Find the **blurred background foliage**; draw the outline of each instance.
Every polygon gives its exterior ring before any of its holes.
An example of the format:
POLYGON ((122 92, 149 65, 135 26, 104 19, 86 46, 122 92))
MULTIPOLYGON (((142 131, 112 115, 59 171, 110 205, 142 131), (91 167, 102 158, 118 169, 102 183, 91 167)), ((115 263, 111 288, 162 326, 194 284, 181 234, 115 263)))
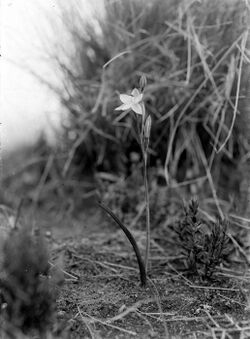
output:
POLYGON ((139 146, 135 140, 134 115, 121 113, 113 110, 119 103, 118 93, 126 93, 138 86, 139 78, 143 73, 147 78, 148 84, 145 91, 146 110, 153 116, 150 150, 150 165, 159 167, 168 184, 206 177, 208 170, 212 172, 215 184, 237 187, 237 176, 229 177, 228 168, 236 168, 244 155, 246 145, 244 137, 234 119, 239 112, 239 95, 237 85, 242 72, 243 39, 246 28, 246 10, 244 2, 234 1, 191 1, 161 0, 153 1, 139 0, 117 1, 104 0, 104 13, 97 15, 90 22, 83 18, 83 12, 80 7, 70 11, 62 9, 63 24, 70 36, 73 47, 68 62, 58 64, 65 89, 60 99, 70 115, 64 127, 64 142, 68 151, 68 167, 79 174, 89 169, 129 175, 135 152, 140 154, 139 146))
MULTIPOLYGON (((81 190, 87 188, 83 178, 89 180, 87 196, 91 196, 91 176, 95 173, 100 180, 101 193, 108 189, 102 180, 110 184, 131 176, 131 184, 117 184, 131 189, 127 196, 133 195, 134 183, 138 185, 136 197, 140 205, 140 147, 136 140, 136 127, 134 113, 113 111, 120 104, 119 93, 130 93, 134 87, 139 87, 140 76, 145 74, 147 81, 144 98, 147 112, 153 117, 149 159, 151 190, 158 192, 159 184, 171 188, 185 187, 190 195, 202 194, 208 197, 230 200, 232 194, 239 197, 243 178, 247 176, 247 167, 250 139, 246 121, 247 105, 243 95, 248 83, 247 68, 248 57, 247 48, 248 11, 246 2, 237 0, 223 1, 210 0, 196 1, 166 0, 135 0, 119 1, 105 0, 98 3, 101 9, 88 18, 84 13, 84 6, 78 1, 59 7, 62 29, 65 33, 64 41, 58 41, 56 46, 47 47, 46 51, 61 79, 61 89, 55 87, 46 79, 42 79, 56 92, 67 116, 62 122, 63 131, 55 148, 50 150, 42 136, 38 144, 29 154, 35 154, 35 161, 29 160, 29 174, 23 172, 28 186, 36 187, 29 194, 31 199, 37 202, 52 192, 56 197, 70 194, 74 204, 81 203, 81 190)), ((8 174, 5 180, 7 187, 14 176, 8 174)), ((55 32, 59 29, 50 17, 50 23, 55 32)))

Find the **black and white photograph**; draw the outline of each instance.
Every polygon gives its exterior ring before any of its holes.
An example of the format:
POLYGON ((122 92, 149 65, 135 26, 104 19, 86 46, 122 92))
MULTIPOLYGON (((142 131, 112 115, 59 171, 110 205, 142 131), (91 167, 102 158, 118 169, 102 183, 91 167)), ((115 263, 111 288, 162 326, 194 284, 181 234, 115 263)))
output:
POLYGON ((0 0, 0 339, 250 339, 250 0, 0 0))

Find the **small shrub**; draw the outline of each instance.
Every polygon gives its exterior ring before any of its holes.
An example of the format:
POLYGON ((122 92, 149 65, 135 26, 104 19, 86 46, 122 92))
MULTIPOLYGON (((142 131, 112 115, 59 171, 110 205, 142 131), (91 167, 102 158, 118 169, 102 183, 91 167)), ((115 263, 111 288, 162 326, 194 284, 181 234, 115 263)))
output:
POLYGON ((4 244, 1 271, 0 285, 2 316, 5 321, 7 331, 11 333, 17 330, 27 333, 31 331, 36 331, 41 334, 46 332, 53 318, 55 303, 55 294, 50 286, 48 276, 49 271, 48 256, 45 245, 40 235, 32 236, 28 230, 24 229, 19 229, 12 232, 4 244))
POLYGON ((229 238, 227 234, 227 222, 219 220, 215 223, 208 225, 202 222, 198 215, 198 203, 196 200, 192 200, 185 209, 185 216, 178 224, 176 231, 178 235, 178 243, 181 248, 186 260, 186 264, 187 268, 191 274, 196 274, 205 279, 210 278, 216 270, 216 266, 220 264, 228 255, 231 251, 231 247, 229 243, 229 238))

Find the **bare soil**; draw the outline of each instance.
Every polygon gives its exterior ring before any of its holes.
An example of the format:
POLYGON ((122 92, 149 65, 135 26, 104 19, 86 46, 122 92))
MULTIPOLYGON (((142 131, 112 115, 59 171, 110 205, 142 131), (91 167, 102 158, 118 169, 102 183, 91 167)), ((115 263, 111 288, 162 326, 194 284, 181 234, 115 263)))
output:
MULTIPOLYGON (((76 215, 59 212, 47 212, 40 208, 35 215, 37 225, 51 231, 52 235, 50 240, 51 260, 52 264, 59 265, 64 273, 64 283, 58 292, 57 309, 58 324, 57 332, 66 338, 171 338, 250 338, 249 271, 244 269, 244 260, 240 261, 236 268, 220 269, 212 281, 201 281, 197 278, 187 276, 183 270, 182 259, 168 238, 167 230, 154 230, 153 235, 152 257, 148 284, 146 288, 141 287, 136 260, 130 245, 122 232, 95 204, 88 201, 82 211, 76 215)), ((145 238, 144 232, 138 230, 133 232, 142 250, 145 238)))
MULTIPOLYGON (((40 195, 40 202, 36 205, 26 202, 22 209, 22 217, 32 226, 40 229, 49 234, 48 240, 52 269, 58 270, 61 274, 63 282, 58 289, 57 306, 57 319, 54 323, 53 332, 60 338, 70 339, 83 338, 104 338, 111 339, 134 338, 185 338, 239 339, 250 338, 250 272, 243 256, 238 255, 231 265, 219 268, 211 281, 202 281, 197 277, 188 276, 183 265, 183 258, 169 233, 169 228, 153 228, 152 237, 151 264, 147 286, 143 289, 140 285, 137 263, 130 244, 118 226, 101 210, 88 192, 84 196, 62 195, 62 199, 57 198, 59 193, 52 194, 50 183, 43 187, 44 196, 40 195)), ((37 189, 24 188, 22 176, 19 176, 4 188, 1 204, 11 205, 22 197, 24 192, 30 195, 32 203, 37 189)), ((139 227, 131 230, 143 254, 145 246, 145 231, 139 227)))

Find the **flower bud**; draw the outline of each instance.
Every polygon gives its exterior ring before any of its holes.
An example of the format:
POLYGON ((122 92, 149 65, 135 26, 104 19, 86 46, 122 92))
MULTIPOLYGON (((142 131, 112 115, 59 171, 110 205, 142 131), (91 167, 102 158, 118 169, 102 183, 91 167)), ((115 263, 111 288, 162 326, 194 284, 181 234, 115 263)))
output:
POLYGON ((145 88, 145 87, 147 84, 147 80, 145 75, 142 75, 139 82, 140 87, 140 91, 143 92, 145 88))
POLYGON ((149 139, 150 138, 150 134, 152 122, 151 116, 149 115, 146 120, 144 130, 144 135, 146 139, 149 139))

